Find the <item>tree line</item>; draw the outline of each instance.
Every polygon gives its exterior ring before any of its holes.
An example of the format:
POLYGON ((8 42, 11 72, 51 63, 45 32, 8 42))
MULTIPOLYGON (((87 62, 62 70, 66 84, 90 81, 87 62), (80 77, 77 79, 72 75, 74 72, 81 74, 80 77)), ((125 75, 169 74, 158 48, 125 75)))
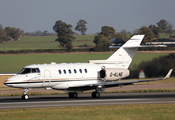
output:
MULTIPOLYGON (((54 41, 58 41, 60 43, 59 47, 63 47, 61 48, 66 49, 69 51, 71 51, 73 47, 72 45, 72 41, 75 40, 74 33, 72 29, 72 25, 68 24, 65 24, 67 23, 60 21, 62 20, 58 20, 53 27, 53 29, 57 34, 58 38, 54 41)), ((88 23, 84 20, 82 20, 80 19, 75 28, 75 30, 80 31, 82 35, 85 35, 85 31, 87 31, 87 29, 85 24, 86 24, 88 23)))
MULTIPOLYGON (((157 25, 153 24, 154 25, 145 26, 141 26, 143 27, 134 30, 132 35, 131 33, 126 31, 125 29, 120 32, 116 33, 116 31, 113 27, 107 26, 102 26, 101 28, 101 32, 100 32, 94 37, 94 41, 93 42, 97 45, 93 48, 95 52, 96 51, 108 51, 111 44, 112 43, 108 40, 115 38, 115 39, 114 43, 117 44, 122 42, 122 43, 126 42, 129 38, 130 37, 136 34, 144 34, 145 36, 143 41, 142 44, 144 44, 147 42, 151 42, 154 38, 158 40, 159 38, 159 33, 165 32, 163 33, 169 33, 171 38, 173 32, 175 32, 173 29, 173 25, 164 19, 163 19, 158 22, 157 21, 157 25), (130 34, 130 36, 127 35, 130 34)), ((56 21, 54 26, 53 27, 53 32, 54 30, 56 34, 52 33, 50 33, 46 30, 42 32, 41 30, 37 31, 33 33, 26 33, 22 30, 19 29, 21 28, 9 27, 5 27, 4 30, 1 24, 0 27, 0 42, 12 40, 18 40, 21 35, 40 36, 46 36, 53 35, 57 35, 57 39, 54 41, 58 41, 59 43, 59 47, 66 49, 70 52, 73 48, 72 43, 75 39, 74 35, 77 34, 72 30, 73 28, 71 24, 68 24, 60 20, 59 20, 57 21, 56 21)), ((77 23, 76 27, 73 29, 81 33, 81 35, 86 35, 87 28, 86 26, 87 22, 85 20, 81 20, 81 18, 77 23)))
MULTIPOLYGON (((166 56, 162 56, 158 58, 154 58, 153 60, 149 61, 143 61, 138 65, 137 69, 138 71, 142 69, 142 71, 143 69, 146 76, 147 77, 159 77, 161 74, 161 76, 165 76, 170 69, 175 69, 175 53, 172 53, 166 56)), ((173 72, 172 75, 175 76, 175 72, 173 72)))
POLYGON ((13 41, 14 40, 18 40, 20 35, 24 33, 24 31, 22 30, 19 29, 21 28, 9 27, 5 27, 3 30, 3 27, 0 23, 0 43, 5 42, 12 40, 13 41))
MULTIPOLYGON (((114 38, 117 40, 113 42, 116 43, 117 43, 120 41, 127 41, 128 39, 128 33, 125 29, 118 33, 116 33, 116 30, 112 27, 107 26, 103 26, 101 29, 101 32, 97 34, 94 38, 94 41, 93 41, 96 45, 94 49, 96 51, 108 51, 111 44, 110 39, 114 38)), ((171 38, 171 34, 175 31, 173 29, 173 25, 167 21, 163 19, 158 22, 157 21, 157 25, 155 25, 143 26, 141 28, 134 30, 134 33, 129 35, 131 36, 130 37, 136 34, 141 34, 145 35, 144 39, 141 44, 145 44, 147 42, 151 42, 155 37, 157 41, 159 38, 159 33, 165 32, 163 33, 169 33, 171 38)), ((64 48, 65 49, 70 50, 73 48, 72 45, 72 41, 75 39, 73 35, 74 35, 74 32, 72 30, 72 25, 68 24, 65 23, 60 20, 58 20, 53 27, 53 29, 57 34, 58 38, 55 40, 58 41, 60 43, 60 47, 64 48)), ((76 27, 75 26, 75 30, 80 31, 82 35, 84 35, 86 30, 87 30, 86 26, 87 22, 84 20, 79 20, 76 27)))

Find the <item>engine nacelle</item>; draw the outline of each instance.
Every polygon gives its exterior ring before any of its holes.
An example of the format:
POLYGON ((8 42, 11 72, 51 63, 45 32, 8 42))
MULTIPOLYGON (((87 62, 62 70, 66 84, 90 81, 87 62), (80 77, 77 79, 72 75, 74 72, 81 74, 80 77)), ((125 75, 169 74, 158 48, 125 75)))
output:
POLYGON ((127 75, 128 77, 130 73, 128 69, 118 68, 102 68, 104 69, 100 70, 99 74, 99 78, 104 81, 112 81, 127 77, 127 75))

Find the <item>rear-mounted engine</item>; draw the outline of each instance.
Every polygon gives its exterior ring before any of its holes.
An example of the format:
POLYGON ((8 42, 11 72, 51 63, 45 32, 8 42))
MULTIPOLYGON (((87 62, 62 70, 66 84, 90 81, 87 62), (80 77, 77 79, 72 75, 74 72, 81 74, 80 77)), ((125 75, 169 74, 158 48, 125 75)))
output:
POLYGON ((100 70, 99 74, 99 78, 104 81, 114 81, 125 77, 129 76, 129 70, 128 69, 118 68, 102 68, 102 70, 100 70))

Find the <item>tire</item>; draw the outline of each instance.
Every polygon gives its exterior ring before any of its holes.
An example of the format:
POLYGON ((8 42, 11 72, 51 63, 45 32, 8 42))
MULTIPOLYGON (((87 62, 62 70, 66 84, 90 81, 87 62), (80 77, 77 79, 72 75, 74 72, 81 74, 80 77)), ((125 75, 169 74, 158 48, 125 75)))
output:
POLYGON ((95 91, 93 92, 92 93, 92 98, 99 98, 100 97, 100 93, 95 91))
POLYGON ((73 95, 72 94, 73 98, 77 98, 78 95, 77 92, 72 93, 73 95))
POLYGON ((77 98, 78 95, 77 92, 72 92, 74 93, 69 93, 69 98, 77 98))
POLYGON ((22 97, 23 100, 26 100, 30 97, 26 94, 23 94, 22 97))

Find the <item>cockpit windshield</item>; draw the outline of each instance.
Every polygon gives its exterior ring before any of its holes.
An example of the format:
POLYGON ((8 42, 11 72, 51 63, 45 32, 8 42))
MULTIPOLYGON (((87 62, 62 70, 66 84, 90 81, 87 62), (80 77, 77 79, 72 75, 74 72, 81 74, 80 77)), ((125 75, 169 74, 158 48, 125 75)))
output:
POLYGON ((40 73, 40 69, 38 68, 24 68, 19 72, 18 73, 18 74, 22 74, 35 73, 40 73))

